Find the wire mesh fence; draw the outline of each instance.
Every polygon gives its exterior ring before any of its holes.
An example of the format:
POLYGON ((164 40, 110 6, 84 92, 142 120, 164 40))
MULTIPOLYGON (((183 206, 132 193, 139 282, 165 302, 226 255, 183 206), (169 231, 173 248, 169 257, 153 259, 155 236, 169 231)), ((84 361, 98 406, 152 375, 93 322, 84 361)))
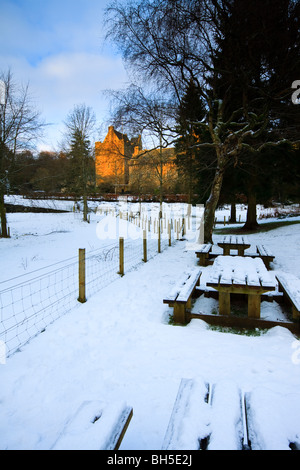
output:
POLYGON ((16 351, 63 314, 77 306, 78 264, 76 260, 61 267, 46 273, 41 273, 36 277, 9 287, 0 291, 0 339, 5 344, 7 357, 16 351))
MULTIPOLYGON (((23 281, 21 276, 14 279, 22 281, 12 285, 12 280, 6 282, 9 286, 0 290, 0 344, 5 344, 6 357, 11 356, 35 336, 44 331, 46 327, 65 314, 79 305, 79 269, 78 256, 70 259, 59 267, 53 266, 32 272, 30 279, 23 281)), ((85 255, 85 271, 84 280, 87 299, 92 295, 104 288, 111 283, 120 278, 120 246, 118 241, 101 249, 91 251, 85 255)), ((124 261, 125 273, 145 262, 144 244, 142 239, 136 240, 125 240, 124 247, 124 261)), ((158 238, 148 238, 146 259, 149 260, 159 253, 158 244, 158 238)), ((160 241, 160 251, 164 251, 169 244, 169 239, 162 237, 160 241)))
POLYGON ((94 294, 119 278, 118 270, 119 256, 119 247, 118 243, 115 243, 102 249, 93 251, 86 256, 86 279, 85 283, 86 287, 87 297, 94 294))
MULTIPOLYGON (((111 243, 106 240, 101 248, 91 251, 79 250, 79 256, 68 259, 34 271, 25 276, 19 276, 4 282, 0 282, 0 363, 20 349, 35 336, 60 317, 78 306, 99 291, 118 279, 123 275, 152 258, 182 237, 188 229, 192 231, 199 226, 201 231, 203 227, 199 222, 202 216, 194 218, 194 228, 189 226, 192 221, 191 212, 185 207, 166 207, 161 218, 158 214, 158 208, 150 211, 140 204, 135 209, 131 206, 107 211, 97 227, 97 235, 99 239, 115 239, 111 243), (126 234, 123 239, 122 230, 126 234)), ((102 218, 102 208, 99 212, 102 218)), ((202 235, 196 238, 201 239, 202 235)))

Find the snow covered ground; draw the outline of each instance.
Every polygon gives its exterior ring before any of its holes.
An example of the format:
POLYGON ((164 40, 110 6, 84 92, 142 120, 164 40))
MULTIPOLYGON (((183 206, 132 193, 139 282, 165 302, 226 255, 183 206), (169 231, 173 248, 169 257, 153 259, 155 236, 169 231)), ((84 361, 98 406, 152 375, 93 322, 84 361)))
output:
MULTIPOLYGON (((169 325, 171 310, 162 300, 183 271, 198 263, 194 251, 189 249, 185 241, 179 241, 144 264, 140 264, 92 296, 87 301, 55 321, 23 348, 0 365, 0 449, 50 449, 66 425, 85 401, 94 400, 109 403, 124 402, 133 407, 133 417, 121 445, 122 450, 157 450, 161 449, 180 383, 182 378, 213 384, 219 389, 219 398, 211 412, 206 414, 206 428, 219 430, 210 447, 225 448, 236 446, 232 433, 221 429, 225 414, 236 412, 236 402, 229 391, 236 387, 244 392, 255 406, 252 421, 255 431, 252 438, 254 448, 289 449, 289 442, 300 442, 300 342, 285 328, 276 327, 258 336, 249 336, 211 330, 206 323, 194 318, 186 327, 169 325)), ((83 223, 79 214, 14 214, 8 214, 12 239, 0 239, 1 259, 0 282, 24 275, 43 267, 77 255, 78 248, 94 250, 109 242, 97 238, 97 214, 92 214, 90 224, 83 223)), ((300 223, 248 236, 252 244, 265 243, 276 255, 271 272, 284 271, 300 277, 300 223)), ((277 303, 262 302, 262 317, 272 319, 283 314, 277 303)), ((209 312, 217 308, 216 300, 200 297, 193 306, 194 310, 209 312)), ((204 268, 201 283, 205 281, 211 267, 204 268)), ((191 413, 191 427, 198 426, 191 413)))

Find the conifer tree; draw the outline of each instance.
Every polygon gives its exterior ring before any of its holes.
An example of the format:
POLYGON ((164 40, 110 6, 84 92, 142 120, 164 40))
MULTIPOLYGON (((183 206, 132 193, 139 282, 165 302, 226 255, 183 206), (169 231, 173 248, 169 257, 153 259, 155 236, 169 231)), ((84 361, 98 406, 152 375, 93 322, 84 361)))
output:
POLYGON ((65 123, 66 127, 65 135, 66 139, 67 155, 69 156, 70 168, 67 185, 70 190, 74 192, 77 197, 82 195, 84 208, 83 213, 83 220, 88 221, 88 213, 87 194, 88 186, 93 176, 91 173, 91 167, 90 163, 92 158, 92 151, 89 138, 94 130, 95 122, 95 116, 91 108, 83 104, 75 106, 72 112, 69 114, 65 123))
POLYGON ((184 186, 188 195, 188 200, 191 204, 195 191, 199 191, 199 185, 201 188, 201 177, 209 162, 209 154, 197 146, 200 142, 205 142, 210 139, 208 132, 199 124, 206 117, 206 111, 199 90, 193 80, 191 80, 181 101, 178 112, 177 121, 177 131, 180 137, 178 139, 175 146, 176 154, 176 162, 181 180, 184 182, 184 186))

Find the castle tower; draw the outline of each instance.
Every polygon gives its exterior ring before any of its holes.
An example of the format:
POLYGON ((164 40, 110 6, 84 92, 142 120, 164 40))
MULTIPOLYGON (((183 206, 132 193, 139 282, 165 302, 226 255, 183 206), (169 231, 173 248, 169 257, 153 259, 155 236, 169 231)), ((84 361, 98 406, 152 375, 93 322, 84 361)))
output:
POLYGON ((129 140, 126 134, 123 134, 115 130, 113 126, 109 126, 107 135, 103 142, 95 142, 95 159, 96 181, 98 186, 104 183, 114 186, 116 192, 120 192, 126 190, 129 180, 129 168, 128 164, 133 155, 138 153, 142 149, 141 138, 140 136, 129 140))

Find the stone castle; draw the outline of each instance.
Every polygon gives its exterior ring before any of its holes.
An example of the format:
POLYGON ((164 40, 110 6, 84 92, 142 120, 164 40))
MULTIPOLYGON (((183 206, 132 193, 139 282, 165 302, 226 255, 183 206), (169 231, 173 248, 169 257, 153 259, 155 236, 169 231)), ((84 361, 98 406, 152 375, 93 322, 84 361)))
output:
POLYGON ((95 142, 95 164, 96 180, 97 186, 108 192, 112 192, 120 193, 124 192, 147 193, 153 193, 162 185, 164 191, 171 193, 178 189, 179 182, 177 170, 175 163, 175 154, 173 148, 168 148, 152 150, 146 150, 142 148, 142 141, 141 136, 129 139, 127 135, 119 132, 115 130, 114 126, 109 126, 107 134, 103 142, 95 142))

